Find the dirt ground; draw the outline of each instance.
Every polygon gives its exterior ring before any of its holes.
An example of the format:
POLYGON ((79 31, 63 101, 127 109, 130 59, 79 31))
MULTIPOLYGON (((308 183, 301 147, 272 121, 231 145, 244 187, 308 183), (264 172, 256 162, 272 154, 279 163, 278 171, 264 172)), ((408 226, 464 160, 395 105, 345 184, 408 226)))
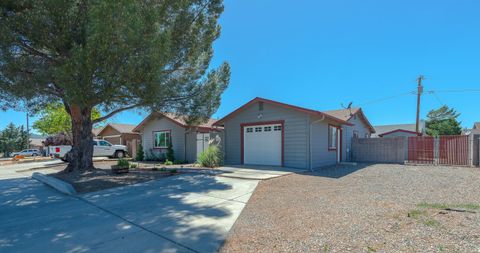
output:
POLYGON ((116 162, 96 162, 95 164, 96 170, 82 173, 68 173, 60 172, 49 175, 71 183, 78 193, 84 193, 91 192, 138 183, 144 182, 170 176, 178 173, 179 172, 172 173, 171 167, 163 171, 159 165, 157 170, 153 170, 149 168, 134 169, 130 169, 129 173, 119 174, 113 174, 111 171, 110 166, 116 164, 116 162))
POLYGON ((476 252, 480 252, 480 168, 467 168, 391 165, 377 164, 326 168, 313 173, 296 174, 261 182, 234 226, 221 251, 226 252, 476 252))

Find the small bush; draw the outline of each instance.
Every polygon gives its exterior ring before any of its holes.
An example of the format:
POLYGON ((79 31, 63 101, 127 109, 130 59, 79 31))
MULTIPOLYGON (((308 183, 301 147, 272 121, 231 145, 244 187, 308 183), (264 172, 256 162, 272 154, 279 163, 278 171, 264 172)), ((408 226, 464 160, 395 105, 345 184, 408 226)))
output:
POLYGON ((128 168, 130 165, 129 161, 124 159, 119 159, 117 162, 117 166, 120 167, 124 167, 128 168))
POLYGON ((172 169, 171 168, 170 173, 176 174, 174 173, 177 173, 177 169, 172 169))
POLYGON ((134 169, 137 168, 137 164, 133 163, 131 165, 130 163, 130 168, 134 169))
POLYGON ((197 161, 201 166, 206 167, 212 168, 217 167, 223 165, 223 154, 219 147, 215 145, 211 145, 213 146, 210 146, 200 154, 197 161))
POLYGON ((171 141, 168 143, 166 155, 166 159, 170 161, 174 161, 175 160, 173 146, 172 147, 172 143, 171 141))
POLYGON ((171 161, 167 159, 164 163, 164 165, 172 165, 175 164, 171 161))
POLYGON ((136 161, 143 161, 145 159, 145 155, 144 153, 142 144, 139 144, 137 149, 136 156, 136 161))

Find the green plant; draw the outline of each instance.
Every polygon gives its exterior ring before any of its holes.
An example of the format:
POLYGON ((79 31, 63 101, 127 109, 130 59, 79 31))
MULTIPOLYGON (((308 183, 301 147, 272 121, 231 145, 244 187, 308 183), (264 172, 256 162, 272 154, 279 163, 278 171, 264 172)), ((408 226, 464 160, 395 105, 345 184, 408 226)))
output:
POLYGON ((143 145, 141 144, 139 144, 137 149, 136 156, 136 161, 143 161, 145 158, 144 150, 143 149, 143 145))
POLYGON ((416 219, 421 218, 419 217, 426 214, 426 212, 422 210, 421 210, 412 210, 408 212, 407 216, 410 218, 416 219))
POLYGON ((130 165, 129 161, 125 159, 119 159, 117 162, 117 166, 119 167, 128 168, 130 165))
POLYGON ((184 164, 186 163, 186 161, 180 160, 176 160, 173 162, 175 165, 184 164))
POLYGON ((175 160, 173 146, 172 147, 172 143, 170 140, 167 147, 166 158, 166 160, 169 161, 173 161, 175 160))
POLYGON ((197 163, 198 162, 201 166, 210 168, 217 167, 223 165, 223 154, 219 147, 215 145, 211 145, 213 146, 210 146, 199 155, 197 163))
POLYGON ((174 174, 178 172, 177 169, 172 169, 171 168, 170 173, 172 173, 174 174))
POLYGON ((167 159, 164 163, 164 165, 172 165, 175 164, 171 161, 167 159))
POLYGON ((130 168, 134 169, 138 167, 138 165, 134 163, 131 163, 130 166, 130 168))

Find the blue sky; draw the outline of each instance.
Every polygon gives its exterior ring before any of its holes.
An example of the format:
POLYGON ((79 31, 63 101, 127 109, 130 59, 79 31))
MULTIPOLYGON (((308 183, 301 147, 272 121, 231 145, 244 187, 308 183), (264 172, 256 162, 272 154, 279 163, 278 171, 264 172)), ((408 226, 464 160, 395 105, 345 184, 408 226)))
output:
MULTIPOLYGON (((258 96, 319 110, 336 109, 350 102, 355 106, 361 106, 373 125, 400 123, 411 123, 415 122, 416 96, 412 94, 398 96, 416 89, 416 77, 420 74, 427 76, 424 82, 425 90, 438 91, 433 94, 426 93, 422 99, 421 114, 423 119, 430 110, 446 104, 461 113, 460 119, 464 127, 471 127, 474 121, 480 121, 480 92, 440 92, 447 90, 480 90, 480 17, 480 2, 475 0, 450 1, 440 0, 392 0, 388 1, 380 0, 291 1, 269 0, 225 0, 225 13, 221 17, 222 34, 215 44, 215 56, 212 62, 213 68, 225 60, 231 64, 232 72, 230 85, 222 98, 222 104, 214 117, 222 117, 251 99, 258 96)), ((25 124, 25 113, 0 111, 0 130, 9 122, 25 124)), ((110 121, 137 124, 144 118, 144 113, 133 111, 117 115, 110 121)))

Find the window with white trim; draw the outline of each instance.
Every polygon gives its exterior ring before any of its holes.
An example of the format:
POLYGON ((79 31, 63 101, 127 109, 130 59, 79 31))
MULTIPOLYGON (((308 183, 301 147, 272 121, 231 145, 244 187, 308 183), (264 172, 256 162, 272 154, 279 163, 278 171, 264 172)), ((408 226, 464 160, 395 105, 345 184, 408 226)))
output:
POLYGON ((338 128, 334 126, 329 125, 328 138, 328 145, 329 149, 337 149, 337 144, 338 132, 338 128))
POLYGON ((277 125, 275 126, 274 127, 274 131, 281 131, 282 130, 282 126, 281 125, 277 125))
POLYGON ((264 126, 264 131, 267 132, 271 131, 271 126, 266 126, 265 128, 264 126))
POLYGON ((253 128, 249 127, 250 128, 247 128, 246 132, 249 133, 253 132, 253 128))
POLYGON ((262 127, 255 127, 255 132, 262 132, 262 127))
POLYGON ((154 133, 154 148, 167 148, 169 144, 171 141, 171 135, 170 131, 160 131, 154 133))

